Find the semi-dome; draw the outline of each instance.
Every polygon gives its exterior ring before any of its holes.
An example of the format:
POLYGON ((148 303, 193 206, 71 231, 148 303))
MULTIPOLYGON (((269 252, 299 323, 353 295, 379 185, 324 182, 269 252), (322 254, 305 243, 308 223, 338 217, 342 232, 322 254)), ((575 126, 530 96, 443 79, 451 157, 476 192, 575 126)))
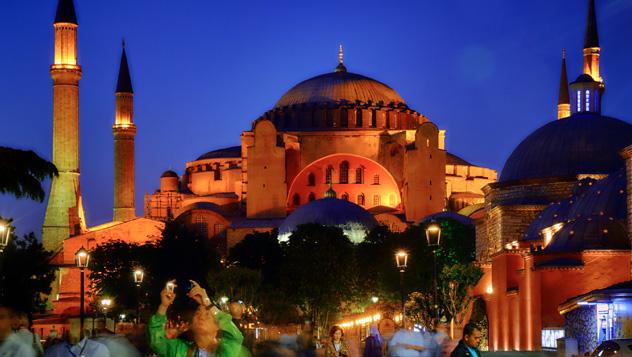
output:
POLYGON ((279 228, 278 237, 279 241, 287 241, 292 233, 297 229, 299 225, 312 223, 341 228, 346 236, 354 243, 358 243, 363 241, 368 231, 378 225, 377 222, 373 216, 367 211, 361 207, 348 201, 335 198, 325 198, 310 202, 298 208, 286 218, 279 228))
POLYGON ((525 179, 575 176, 579 174, 609 174, 623 165, 623 160, 619 154, 620 150, 632 143, 632 124, 613 118, 600 115, 596 113, 583 112, 574 114, 569 119, 557 120, 549 123, 536 130, 520 143, 512 153, 504 165, 500 178, 501 182, 525 179))
POLYGON ((231 146, 233 147, 228 147, 210 151, 198 157, 196 161, 209 159, 232 158, 241 158, 241 146, 231 146))
POLYGON ((306 80, 296 85, 284 94, 275 104, 275 108, 285 107, 295 105, 323 105, 342 104, 346 103, 353 104, 359 103, 363 104, 367 103, 398 106, 406 104, 402 97, 394 90, 385 84, 365 76, 344 71, 338 71, 317 76, 306 80))

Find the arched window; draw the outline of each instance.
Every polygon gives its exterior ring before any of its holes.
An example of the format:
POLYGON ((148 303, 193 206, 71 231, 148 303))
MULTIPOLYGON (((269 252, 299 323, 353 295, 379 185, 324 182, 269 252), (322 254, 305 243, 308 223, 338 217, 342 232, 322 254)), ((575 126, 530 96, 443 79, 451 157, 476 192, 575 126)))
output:
POLYGON ((362 110, 360 109, 356 109, 355 114, 356 123, 356 127, 360 128, 363 126, 362 119, 362 110))
POLYGON ((349 194, 345 192, 345 193, 342 194, 341 199, 347 201, 349 201, 349 194))
POLYGON ((348 112, 346 108, 342 108, 340 111, 340 126, 344 128, 348 127, 348 112))
POLYGON ((590 111, 590 90, 586 90, 585 93, 585 99, 586 111, 590 111))
POLYGON ((348 183, 349 163, 346 161, 344 161, 340 163, 339 170, 340 168, 339 177, 339 183, 343 184, 347 184, 348 183))
POLYGON ((312 173, 311 172, 308 176, 308 186, 315 186, 315 175, 312 173))
POLYGON ((361 184, 364 182, 363 177, 363 169, 362 167, 358 167, 355 171, 355 183, 357 184, 361 184))
POLYGON ((379 185, 380 183, 380 179, 379 174, 375 174, 373 178, 373 184, 375 185, 379 185))
POLYGON ((300 197, 298 193, 295 193, 293 197, 293 205, 295 206, 299 206, 300 204, 300 197))
POLYGON ((208 224, 207 220, 205 216, 196 216, 194 220, 194 225, 197 232, 204 237, 208 237, 208 224))
POLYGON ((315 195, 313 192, 309 194, 308 199, 311 202, 315 200, 315 195))
POLYGON ((365 195, 362 193, 357 196, 357 204, 361 206, 364 206, 365 204, 365 195))
POLYGON ((333 114, 331 110, 327 109, 326 112, 326 127, 333 127, 334 125, 333 118, 333 114))
POLYGON ((375 128, 376 126, 377 128, 377 115, 376 110, 371 110, 371 127, 375 128))
POLYGON ((379 206, 381 204, 381 200, 380 195, 374 195, 373 198, 373 205, 375 206, 379 206))
POLYGON ((325 183, 327 184, 334 183, 332 182, 333 172, 333 168, 332 166, 328 166, 326 170, 325 177, 325 183))

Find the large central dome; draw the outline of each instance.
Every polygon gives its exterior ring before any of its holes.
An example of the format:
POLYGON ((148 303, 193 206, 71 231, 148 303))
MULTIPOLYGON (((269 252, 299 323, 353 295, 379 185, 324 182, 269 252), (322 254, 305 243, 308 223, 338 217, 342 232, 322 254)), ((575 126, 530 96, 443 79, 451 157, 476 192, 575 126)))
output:
POLYGON ((392 103, 396 106, 400 104, 407 105, 402 97, 394 90, 388 86, 376 80, 357 74, 351 73, 344 71, 338 71, 317 76, 306 80, 296 85, 282 96, 276 103, 274 108, 280 108, 289 106, 302 104, 311 105, 334 104, 342 104, 346 103, 353 104, 359 103, 364 104, 370 103, 374 104, 389 105, 392 103))

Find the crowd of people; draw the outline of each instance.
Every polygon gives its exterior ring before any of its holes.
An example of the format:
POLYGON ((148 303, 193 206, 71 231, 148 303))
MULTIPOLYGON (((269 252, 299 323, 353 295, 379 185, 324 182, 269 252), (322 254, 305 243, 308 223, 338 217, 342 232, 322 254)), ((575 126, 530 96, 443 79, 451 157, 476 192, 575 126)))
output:
POLYGON ((48 340, 42 345, 40 336, 30 331, 30 322, 27 314, 13 311, 9 308, 0 306, 0 357, 29 357, 33 356, 62 357, 131 357, 150 356, 183 357, 320 357, 482 357, 478 348, 482 334, 474 325, 465 325, 462 338, 457 344, 448 337, 446 323, 437 322, 434 331, 429 332, 416 330, 410 326, 391 333, 382 333, 377 325, 372 325, 369 334, 362 340, 346 340, 343 328, 334 325, 325 341, 316 341, 310 328, 303 329, 301 334, 282 334, 277 338, 259 342, 239 323, 243 312, 238 304, 231 304, 228 312, 222 311, 208 296, 205 290, 194 281, 190 281, 190 289, 186 295, 196 303, 197 307, 188 322, 173 323, 167 319, 168 312, 176 297, 176 280, 168 281, 160 295, 160 305, 147 324, 145 344, 132 337, 114 333, 108 330, 104 320, 99 320, 91 336, 85 336, 77 343, 71 343, 68 335, 48 340))

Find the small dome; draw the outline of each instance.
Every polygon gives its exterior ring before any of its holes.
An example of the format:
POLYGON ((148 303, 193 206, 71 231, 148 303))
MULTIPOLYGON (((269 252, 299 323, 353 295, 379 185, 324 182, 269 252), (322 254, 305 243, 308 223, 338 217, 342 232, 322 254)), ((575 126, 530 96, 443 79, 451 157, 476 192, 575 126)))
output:
POLYGON ((572 83, 591 83, 596 81, 590 75, 586 74, 581 74, 581 75, 577 77, 577 79, 572 83))
POLYGON ((343 71, 338 71, 317 76, 306 80, 296 85, 283 95, 274 106, 278 108, 294 105, 305 104, 309 105, 336 104, 346 103, 355 104, 358 102, 365 104, 370 102, 374 104, 390 105, 392 103, 397 106, 406 104, 402 97, 394 90, 388 86, 376 80, 361 75, 343 71))
POLYGON ((278 237, 279 241, 287 241, 292 233, 297 229, 299 225, 313 223, 325 226, 331 226, 341 228, 347 237, 354 243, 358 243, 363 241, 368 231, 377 226, 377 222, 373 216, 367 211, 361 207, 348 201, 334 198, 325 198, 310 202, 298 208, 286 218, 279 228, 278 237))
POLYGON ((161 178, 165 178, 170 177, 178 178, 179 177, 177 173, 171 170, 166 170, 161 176, 161 178))
POLYGON ((522 141, 512 153, 504 165, 500 178, 501 182, 525 179, 575 176, 579 174, 609 174, 625 164, 619 154, 621 150, 632 143, 632 125, 626 122, 594 113, 583 112, 574 114, 570 118, 551 122, 539 128, 522 141))

